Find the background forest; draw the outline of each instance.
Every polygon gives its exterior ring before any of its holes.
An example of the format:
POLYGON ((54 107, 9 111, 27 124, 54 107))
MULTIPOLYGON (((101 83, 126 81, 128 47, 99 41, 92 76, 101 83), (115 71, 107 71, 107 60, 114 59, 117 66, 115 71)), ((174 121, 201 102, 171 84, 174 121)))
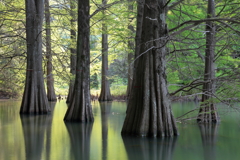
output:
MULTIPOLYGON (((189 99, 199 98, 202 93, 202 89, 204 74, 206 39, 206 29, 207 1, 203 0, 169 0, 167 4, 170 6, 167 12, 167 22, 170 36, 167 42, 167 79, 169 92, 176 100, 180 98, 189 99)), ((102 34, 108 34, 108 77, 111 92, 114 96, 127 95, 127 89, 128 79, 131 79, 133 63, 137 57, 133 58, 136 27, 137 13, 137 2, 133 0, 124 1, 108 0, 108 5, 99 0, 90 1, 91 6, 90 37, 90 48, 91 58, 90 62, 91 94, 95 95, 100 94, 102 53, 102 34), (107 26, 107 30, 101 29, 104 22, 107 26)), ((18 98, 22 96, 24 87, 26 67, 26 56, 25 3, 21 0, 0 0, 0 7, 0 97, 18 98)), ((215 67, 216 75, 216 101, 223 101, 238 100, 240 97, 240 58, 240 19, 239 0, 216 0, 215 10, 216 16, 219 20, 213 21, 216 25, 215 67)), ((76 46, 76 37, 72 36, 77 32, 77 0, 50 0, 49 5, 51 36, 51 51, 55 91, 56 95, 63 95, 67 96, 70 81, 75 77, 71 72, 71 59, 72 51, 76 46)), ((49 26, 44 19, 43 34, 43 67, 45 81, 47 78, 47 54, 46 47, 47 37, 45 32, 49 26)))

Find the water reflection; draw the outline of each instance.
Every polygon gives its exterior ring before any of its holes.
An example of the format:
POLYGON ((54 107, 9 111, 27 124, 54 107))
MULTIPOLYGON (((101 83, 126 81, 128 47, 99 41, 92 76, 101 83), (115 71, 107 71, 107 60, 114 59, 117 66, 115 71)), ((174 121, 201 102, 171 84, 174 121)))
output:
MULTIPOLYGON (((21 120, 24 137, 25 147, 26 160, 38 160, 42 159, 42 155, 44 144, 44 139, 45 133, 47 137, 48 135, 47 139, 50 139, 50 134, 52 117, 51 115, 39 115, 33 116, 21 115, 21 120), (46 134, 46 131, 47 132, 49 133, 46 134)), ((47 154, 48 158, 47 156, 46 159, 49 159, 49 154, 47 154)), ((46 142, 49 143, 51 142, 46 142)))
POLYGON ((102 159, 105 160, 107 159, 108 147, 108 142, 107 144, 108 136, 108 117, 111 112, 112 104, 112 102, 100 102, 101 113, 101 117, 102 131, 102 159))
POLYGON ((66 127, 68 131, 71 142, 71 148, 70 152, 71 157, 72 155, 74 156, 69 159, 82 160, 89 160, 90 158, 90 140, 92 129, 93 123, 73 123, 65 122, 66 127))
POLYGON ((216 158, 216 146, 217 138, 218 128, 218 124, 216 123, 210 123, 208 124, 199 124, 199 127, 201 134, 202 141, 204 153, 204 159, 207 160, 215 160, 216 158))
POLYGON ((177 139, 177 137, 157 138, 151 138, 143 137, 145 138, 139 137, 124 137, 126 136, 122 137, 124 142, 124 145, 128 155, 128 159, 131 160, 135 159, 140 160, 171 160, 172 158, 177 139))
MULTIPOLYGON (((65 124, 63 118, 66 112, 67 108, 65 101, 57 102, 53 113, 53 118, 51 121, 51 115, 32 116, 19 118, 19 109, 22 101, 14 101, 0 102, 0 160, 23 160, 27 159, 36 160, 40 159, 45 160, 77 160, 145 160, 186 160, 191 159, 198 160, 209 159, 214 160, 239 159, 240 138, 239 112, 230 112, 224 116, 221 116, 222 120, 221 125, 209 124, 198 126, 195 122, 192 124, 179 123, 180 136, 176 137, 179 139, 165 139, 122 137, 121 130, 125 116, 126 110, 126 103, 119 102, 105 103, 100 104, 96 101, 93 105, 94 116, 95 120, 93 124, 65 124)), ((175 103, 172 107, 177 117, 190 110, 195 108, 194 103, 175 103)))
POLYGON ((53 113, 55 108, 56 102, 49 102, 49 103, 52 113, 50 116, 50 118, 47 129, 46 130, 46 160, 50 160, 51 150, 51 143, 52 129, 53 113))

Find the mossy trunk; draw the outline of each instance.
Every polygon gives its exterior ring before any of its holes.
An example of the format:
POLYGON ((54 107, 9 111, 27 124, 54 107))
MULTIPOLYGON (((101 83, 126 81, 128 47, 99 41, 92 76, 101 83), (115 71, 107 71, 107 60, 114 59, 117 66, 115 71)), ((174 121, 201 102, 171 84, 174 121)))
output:
POLYGON ((171 105, 168 92, 165 72, 166 68, 166 61, 165 59, 166 51, 165 47, 167 40, 166 41, 167 31, 165 17, 165 7, 164 9, 165 1, 163 0, 145 0, 144 7, 142 28, 141 39, 140 54, 136 58, 135 69, 132 88, 128 103, 127 113, 122 130, 122 135, 150 136, 160 136, 158 137, 167 136, 173 136, 178 134, 176 123, 171 110, 171 105))
POLYGON ((42 65, 42 29, 44 10, 44 1, 32 0, 26 0, 26 29, 27 51, 27 63, 26 76, 25 87, 20 110, 20 114, 45 114, 51 111, 48 102, 46 92, 44 86, 43 72, 42 65))

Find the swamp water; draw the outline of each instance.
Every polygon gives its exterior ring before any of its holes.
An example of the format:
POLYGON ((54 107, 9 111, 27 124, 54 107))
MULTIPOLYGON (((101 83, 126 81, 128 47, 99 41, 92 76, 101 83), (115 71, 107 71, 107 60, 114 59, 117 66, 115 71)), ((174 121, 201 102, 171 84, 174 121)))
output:
MULTIPOLYGON (((92 103, 95 120, 93 124, 64 123, 63 118, 67 108, 66 102, 62 101, 54 103, 50 103, 54 111, 50 115, 32 116, 20 116, 19 112, 21 101, 0 101, 0 160, 240 160, 240 114, 236 111, 226 108, 220 108, 221 118, 221 123, 218 125, 197 125, 195 121, 189 124, 178 123, 178 128, 180 133, 179 137, 162 139, 158 138, 144 138, 122 137, 121 132, 122 127, 125 116, 126 106, 126 102, 116 102, 99 104, 99 102, 92 103)), ((195 108, 197 104, 189 101, 184 103, 171 103, 175 118, 195 108)))

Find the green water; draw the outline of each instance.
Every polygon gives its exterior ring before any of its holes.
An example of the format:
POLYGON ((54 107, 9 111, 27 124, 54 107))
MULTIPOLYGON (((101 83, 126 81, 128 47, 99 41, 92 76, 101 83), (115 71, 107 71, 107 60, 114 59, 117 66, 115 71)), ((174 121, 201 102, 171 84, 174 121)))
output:
MULTIPOLYGON (((51 115, 31 116, 19 116, 20 101, 0 101, 0 160, 93 160, 172 160, 228 160, 226 159, 236 160, 240 159, 240 117, 238 112, 234 112, 230 109, 220 106, 221 120, 221 124, 213 126, 207 125, 203 126, 199 126, 195 123, 178 123, 178 128, 180 133, 179 137, 162 139, 158 138, 144 138, 122 137, 120 133, 125 116, 126 107, 126 103, 122 102, 105 103, 100 105, 98 102, 93 103, 93 112, 95 119, 94 124, 64 123, 63 118, 67 108, 66 102, 62 101, 54 103, 50 103, 52 107, 53 111, 51 115)), ((175 117, 178 117, 184 113, 195 108, 198 104, 191 102, 186 103, 173 103, 172 106, 175 117)))

